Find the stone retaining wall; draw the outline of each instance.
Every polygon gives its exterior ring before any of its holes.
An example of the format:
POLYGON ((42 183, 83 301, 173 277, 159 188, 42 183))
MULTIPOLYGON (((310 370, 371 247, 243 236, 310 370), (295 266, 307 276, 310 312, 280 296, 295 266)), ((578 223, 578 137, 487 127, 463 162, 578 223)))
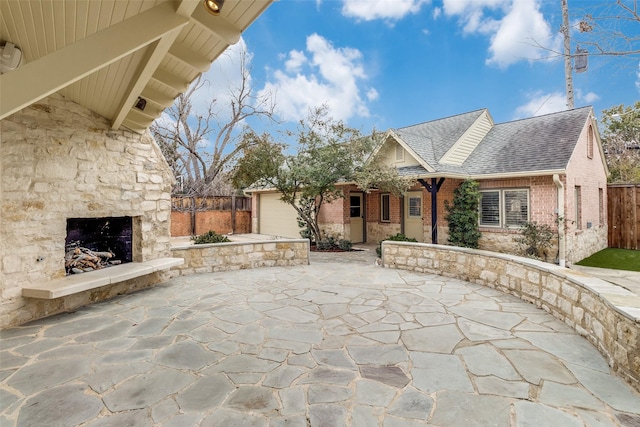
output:
POLYGON ((384 241, 382 245, 382 262, 384 267, 401 269, 447 276, 490 287, 518 297, 543 309, 563 321, 589 340, 606 358, 612 369, 640 391, 640 310, 637 303, 640 296, 602 280, 551 264, 505 254, 448 246, 414 243, 384 241))
POLYGON ((172 248, 172 257, 184 258, 184 264, 175 267, 169 272, 174 276, 255 268, 259 267, 309 265, 310 245, 308 239, 291 239, 289 240, 270 240, 250 242, 237 242, 183 246, 172 248))

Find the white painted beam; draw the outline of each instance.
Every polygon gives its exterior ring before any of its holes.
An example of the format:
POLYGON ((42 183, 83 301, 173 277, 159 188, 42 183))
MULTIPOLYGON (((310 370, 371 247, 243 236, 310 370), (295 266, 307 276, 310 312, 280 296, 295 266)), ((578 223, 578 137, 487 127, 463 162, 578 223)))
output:
POLYGON ((179 93, 183 93, 189 87, 189 83, 188 83, 162 68, 158 68, 153 74, 152 78, 160 83, 173 89, 179 93))
POLYGON ((169 54, 178 60, 185 64, 189 66, 200 73, 207 71, 211 65, 211 61, 207 58, 188 48, 182 44, 176 42, 169 50, 169 54))
POLYGON ((222 40, 232 45, 238 42, 243 31, 232 24, 221 16, 213 16, 207 12, 204 8, 197 8, 192 15, 193 20, 216 35, 222 40))
POLYGON ((166 2, 96 33, 8 73, 0 75, 0 120, 112 63, 159 39, 169 32, 176 31, 188 24, 189 18, 175 14, 174 2, 166 2))
MULTIPOLYGON (((112 128, 116 129, 119 128, 140 94, 146 86, 163 59, 174 43, 180 32, 180 28, 164 35, 155 45, 149 53, 137 75, 127 92, 127 95, 120 105, 116 114, 112 121, 112 128)), ((177 15, 188 19, 200 2, 195 0, 183 0, 178 5, 176 12, 177 15)), ((172 101, 164 106, 166 107, 172 103, 172 101)))

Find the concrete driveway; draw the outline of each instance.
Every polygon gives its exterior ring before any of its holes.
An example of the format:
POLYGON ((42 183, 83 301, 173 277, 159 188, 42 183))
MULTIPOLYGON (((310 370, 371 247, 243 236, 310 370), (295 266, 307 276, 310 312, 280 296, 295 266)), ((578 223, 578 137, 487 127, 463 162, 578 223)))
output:
POLYGON ((0 426, 367 426, 589 426, 640 425, 640 396, 610 371, 604 358, 587 341, 547 313, 500 292, 458 280, 376 267, 374 251, 326 254, 312 253, 310 266, 259 269, 179 277, 157 287, 0 332, 0 426))

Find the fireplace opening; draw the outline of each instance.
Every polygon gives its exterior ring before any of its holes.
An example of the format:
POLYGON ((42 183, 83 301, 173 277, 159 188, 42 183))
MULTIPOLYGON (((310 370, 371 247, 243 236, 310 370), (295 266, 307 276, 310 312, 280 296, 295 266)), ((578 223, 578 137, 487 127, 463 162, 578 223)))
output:
POLYGON ((65 242, 65 269, 67 275, 82 273, 124 263, 132 262, 133 256, 133 224, 132 217, 127 216, 123 217, 87 218, 67 218, 67 234, 65 242))

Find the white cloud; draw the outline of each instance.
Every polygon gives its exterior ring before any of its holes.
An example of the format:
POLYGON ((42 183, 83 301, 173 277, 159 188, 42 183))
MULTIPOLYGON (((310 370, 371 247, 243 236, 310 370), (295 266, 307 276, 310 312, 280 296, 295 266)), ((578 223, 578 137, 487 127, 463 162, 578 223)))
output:
POLYGON ((424 4, 429 4, 431 0, 343 0, 342 14, 345 16, 353 17, 367 21, 378 19, 391 20, 399 20, 409 14, 414 14, 418 12, 424 4))
POLYGON ((591 104, 596 101, 600 99, 600 96, 593 92, 588 92, 585 94, 579 89, 575 90, 576 98, 582 103, 587 104, 591 104))
POLYGON ((559 50, 562 37, 559 33, 553 34, 549 25, 540 11, 539 6, 534 0, 514 0, 512 7, 508 13, 501 21, 496 33, 491 37, 491 45, 489 50, 491 55, 487 62, 492 63, 504 68, 522 59, 531 60, 543 59, 549 56, 548 51, 541 49, 538 45, 551 49, 559 50))
POLYGON ((442 8, 439 7, 435 7, 433 10, 432 16, 434 20, 438 19, 441 16, 442 12, 442 8))
POLYGON ((560 92, 546 93, 539 91, 529 95, 529 101, 516 109, 515 117, 516 119, 537 116, 567 110, 566 94, 560 92))
POLYGON ((379 94, 377 90, 375 88, 371 88, 367 91, 366 96, 369 101, 374 101, 378 99, 379 98, 379 94))
POLYGON ((289 58, 285 64, 286 70, 289 72, 298 72, 304 63, 307 62, 307 59, 303 52, 295 50, 292 50, 289 54, 289 58))
POLYGON ((522 60, 530 61, 543 59, 552 56, 547 49, 560 50, 562 42, 562 36, 558 33, 554 33, 541 12, 539 0, 444 0, 443 7, 445 15, 459 18, 464 34, 482 34, 490 37, 489 57, 487 63, 503 68, 522 60), (543 45, 546 49, 539 48, 543 45))
MULTIPOLYGON (((310 109, 326 104, 329 108, 331 116, 335 119, 346 120, 353 116, 368 117, 369 113, 366 103, 362 98, 360 85, 367 77, 362 64, 362 55, 359 50, 347 47, 337 48, 329 41, 316 33, 307 37, 306 52, 292 51, 288 53, 284 70, 276 70, 261 92, 270 92, 276 94, 276 108, 282 119, 292 121, 304 118, 310 109)), ((373 88, 369 88, 364 95, 369 102, 378 98, 378 92, 373 88)))

